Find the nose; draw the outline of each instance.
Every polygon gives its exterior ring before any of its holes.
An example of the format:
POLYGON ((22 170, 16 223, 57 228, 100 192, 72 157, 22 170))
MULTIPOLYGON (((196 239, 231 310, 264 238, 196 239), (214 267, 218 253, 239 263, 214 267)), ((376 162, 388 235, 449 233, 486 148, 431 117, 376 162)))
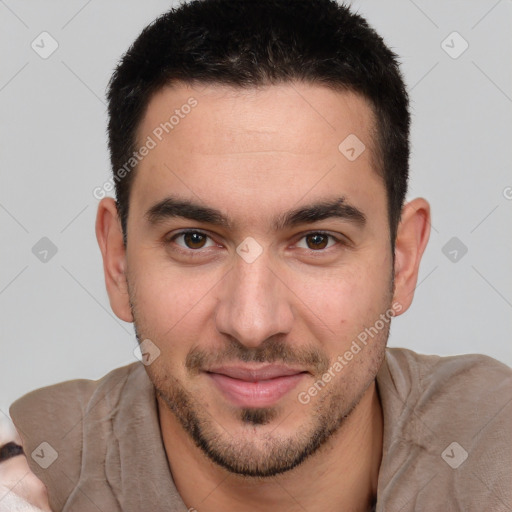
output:
POLYGON ((278 276, 278 272, 269 266, 269 260, 264 253, 256 261, 249 263, 238 257, 235 261, 234 267, 225 277, 221 289, 216 312, 216 325, 219 332, 233 337, 248 348, 255 348, 272 336, 286 334, 291 331, 293 323, 293 313, 291 308, 290 297, 291 292, 278 276))

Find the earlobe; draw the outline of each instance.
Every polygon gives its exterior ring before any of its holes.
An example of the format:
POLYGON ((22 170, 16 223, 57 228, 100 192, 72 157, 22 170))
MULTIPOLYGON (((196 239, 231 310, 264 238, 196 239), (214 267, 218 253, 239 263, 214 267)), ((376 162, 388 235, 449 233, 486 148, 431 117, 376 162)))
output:
POLYGON ((115 200, 111 198, 104 198, 99 202, 96 221, 96 236, 102 255, 105 280, 107 290, 111 306, 115 314, 122 320, 128 322, 133 322, 130 305, 126 275, 126 250, 123 241, 123 235, 119 219, 115 200))
POLYGON ((430 235, 430 205, 424 198, 416 198, 406 204, 403 208, 395 245, 395 285, 393 301, 400 303, 402 307, 401 314, 408 309, 412 301, 418 277, 420 263, 430 235))

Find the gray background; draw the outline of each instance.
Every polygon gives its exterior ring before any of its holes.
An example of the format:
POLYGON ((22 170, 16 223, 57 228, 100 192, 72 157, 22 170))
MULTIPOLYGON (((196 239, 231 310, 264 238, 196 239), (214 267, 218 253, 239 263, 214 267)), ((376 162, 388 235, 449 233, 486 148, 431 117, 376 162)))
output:
MULTIPOLYGON (((113 368, 134 361, 135 339, 132 326, 117 319, 110 310, 103 279, 102 263, 93 231, 97 201, 91 192, 109 177, 106 131, 105 89, 115 63, 144 26, 172 5, 167 1, 24 1, 0 0, 1 74, 0 78, 1 154, 0 222, 2 234, 0 276, 1 347, 0 360, 0 410, 5 412, 11 401, 33 388, 72 378, 98 378, 113 368), (40 33, 47 31, 60 46, 45 60, 30 47, 34 40, 39 52, 51 50, 51 40, 40 33), (56 254, 39 252, 49 248, 45 236, 58 248, 56 254)), ((391 2, 361 0, 353 3, 400 56, 411 97, 413 118, 410 198, 424 196, 430 201, 433 213, 431 240, 424 256, 414 303, 409 312, 394 321, 389 345, 407 347, 419 352, 440 354, 485 353, 512 366, 512 278, 512 199, 511 147, 512 139, 512 1, 465 1, 399 0, 391 2)))

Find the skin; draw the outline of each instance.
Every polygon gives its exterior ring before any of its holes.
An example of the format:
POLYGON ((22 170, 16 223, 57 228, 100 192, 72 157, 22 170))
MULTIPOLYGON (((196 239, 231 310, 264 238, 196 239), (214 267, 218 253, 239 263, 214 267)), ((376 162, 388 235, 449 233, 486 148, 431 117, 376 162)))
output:
MULTIPOLYGON (((21 454, 12 457, 0 462, 0 510, 19 510, 13 506, 26 507, 22 510, 33 511, 40 510, 45 512, 50 511, 46 488, 42 482, 30 471, 25 455, 21 454), (29 504, 32 505, 38 508, 29 508, 29 504)), ((0 447, 10 442, 14 442, 20 446, 22 445, 20 437, 14 428, 9 428, 5 422, 0 422, 0 447)))
POLYGON ((349 92, 336 92, 317 85, 287 84, 244 90, 220 86, 194 87, 181 84, 159 91, 150 102, 137 134, 140 143, 192 96, 198 105, 139 163, 132 186, 125 248, 114 200, 107 198, 99 203, 96 231, 103 257, 106 282, 112 308, 118 317, 135 325, 139 340, 149 339, 161 352, 146 369, 158 392, 158 404, 163 439, 173 478, 186 505, 200 511, 327 510, 366 511, 376 493, 379 468, 382 456, 382 411, 374 378, 383 360, 388 334, 388 324, 338 373, 331 367, 365 328, 373 325, 394 303, 402 314, 409 308, 414 293, 420 261, 429 237, 430 206, 423 198, 414 199, 404 207, 398 232, 393 266, 384 182, 376 173, 372 138, 373 116, 366 100, 349 92), (241 406, 233 404, 204 371, 221 362, 252 366, 262 361, 285 363, 304 371, 295 387, 268 407, 254 407, 244 416, 241 406), (336 217, 275 230, 274 217, 299 207, 341 197, 365 214, 365 225, 336 217), (230 228, 183 218, 168 218, 152 224, 145 214, 152 206, 170 195, 219 210, 232 222, 230 228), (367 149, 351 162, 337 148, 349 134, 355 134, 367 149), (308 390, 330 367, 335 376, 305 405, 298 400, 299 393, 308 390), (251 236, 264 251, 250 264, 235 250, 247 237, 251 236), (185 228, 197 229, 210 237, 190 248, 190 238, 171 238, 185 228), (200 449, 188 430, 192 422, 199 430, 208 449, 200 449), (306 237, 321 231, 345 241, 306 237), (315 435, 321 434, 323 442, 306 453, 315 435), (199 355, 197 368, 190 365, 190 354, 199 355))

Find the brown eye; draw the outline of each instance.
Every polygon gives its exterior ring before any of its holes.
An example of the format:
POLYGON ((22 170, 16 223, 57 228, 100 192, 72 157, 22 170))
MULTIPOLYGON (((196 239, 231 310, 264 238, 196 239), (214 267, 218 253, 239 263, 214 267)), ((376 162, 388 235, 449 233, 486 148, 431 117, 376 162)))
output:
POLYGON ((164 238, 164 244, 169 248, 167 249, 189 257, 203 256, 207 253, 207 249, 215 248, 217 245, 213 239, 207 233, 193 229, 183 230, 175 234, 164 238))
POLYGON ((204 247, 206 243, 208 237, 202 233, 196 232, 183 233, 183 240, 187 247, 191 249, 200 249, 204 247))
POLYGON ((319 233, 315 233, 306 236, 306 243, 309 249, 316 250, 320 250, 326 248, 330 237, 327 235, 319 233))

